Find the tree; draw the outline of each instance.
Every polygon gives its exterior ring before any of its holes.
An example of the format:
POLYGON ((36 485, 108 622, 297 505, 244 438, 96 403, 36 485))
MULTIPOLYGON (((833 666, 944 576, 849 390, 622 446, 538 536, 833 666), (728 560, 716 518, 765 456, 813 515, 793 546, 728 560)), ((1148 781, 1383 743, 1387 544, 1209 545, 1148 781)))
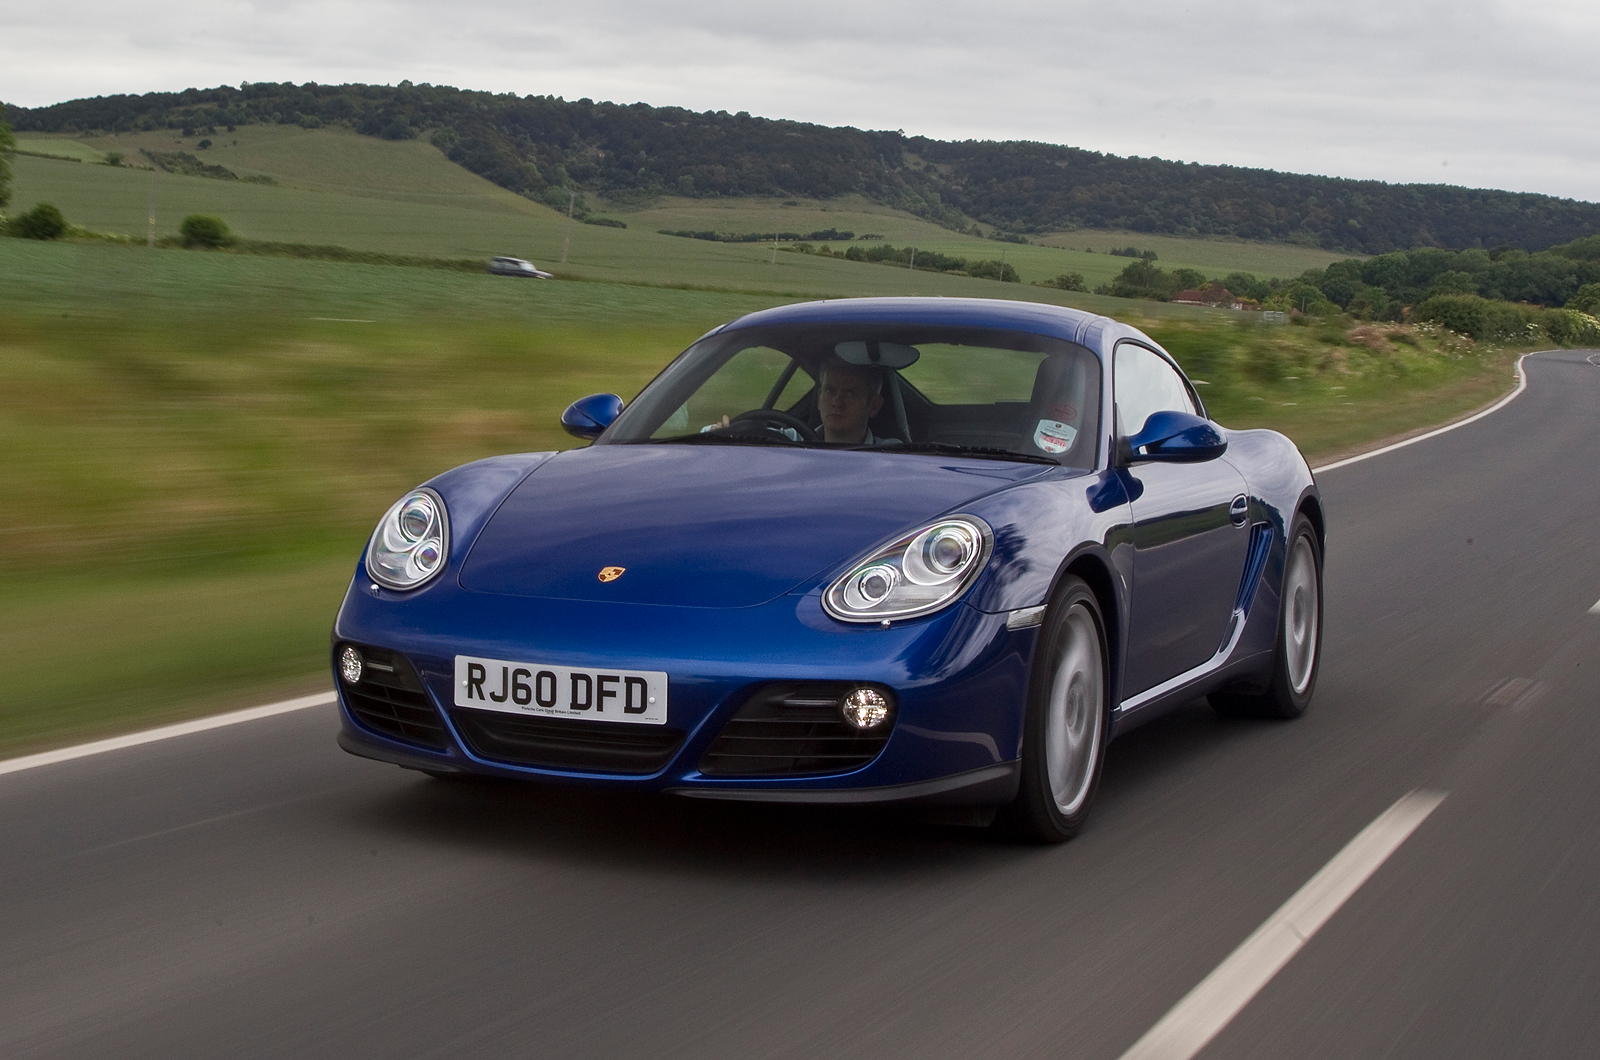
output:
POLYGON ((32 210, 13 218, 7 225, 7 233, 17 237, 40 240, 54 240, 65 234, 68 226, 59 208, 50 203, 40 203, 32 210))
POLYGON ((1269 297, 1272 292, 1271 284, 1257 277, 1253 274, 1237 271, 1226 275, 1221 281, 1222 285, 1234 293, 1259 302, 1269 297))
POLYGON ((1593 315, 1600 309, 1600 283, 1591 283, 1582 285, 1566 304, 1565 308, 1576 310, 1593 315))
POLYGON ((233 237, 228 227, 220 217, 201 215, 190 215, 183 220, 180 226, 180 235, 185 247, 219 248, 233 243, 233 237))
POLYGON ((1043 281, 1040 285, 1068 291, 1086 292, 1088 289, 1083 274, 1076 272, 1066 272, 1049 280, 1043 281))
POLYGON ((15 140, 8 124, 0 121, 0 208, 4 208, 10 202, 10 167, 5 153, 15 148, 15 140))

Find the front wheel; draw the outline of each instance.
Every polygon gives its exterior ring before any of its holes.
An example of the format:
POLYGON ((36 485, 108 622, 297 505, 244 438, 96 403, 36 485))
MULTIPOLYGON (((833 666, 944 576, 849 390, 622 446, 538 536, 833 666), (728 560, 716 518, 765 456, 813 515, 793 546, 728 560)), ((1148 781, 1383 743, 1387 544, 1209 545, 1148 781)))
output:
POLYGON ((1108 656, 1104 624, 1096 598, 1083 581, 1069 577, 1063 584, 1041 630, 1023 733, 1020 789, 1016 800, 1007 808, 1006 823, 1019 836, 1037 842, 1062 842, 1075 836, 1087 818, 1099 780, 1106 742, 1110 686, 1108 656))
POLYGON ((1297 516, 1291 526, 1283 577, 1274 668, 1266 690, 1257 694, 1218 692, 1208 697, 1214 709, 1223 715, 1283 719, 1297 718, 1309 707, 1319 668, 1322 627, 1322 559, 1318 540, 1305 516, 1297 516))

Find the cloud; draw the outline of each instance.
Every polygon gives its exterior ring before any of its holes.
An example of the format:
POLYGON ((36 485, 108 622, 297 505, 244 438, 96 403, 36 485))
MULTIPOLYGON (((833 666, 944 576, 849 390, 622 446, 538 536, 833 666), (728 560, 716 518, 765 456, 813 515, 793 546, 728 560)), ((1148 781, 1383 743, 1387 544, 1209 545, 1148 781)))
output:
POLYGON ((1241 0, 1224 8, 1177 0, 1115 2, 869 3, 821 0, 805 5, 710 0, 688 7, 635 0, 597 0, 584 4, 515 0, 329 0, 317 3, 61 0, 48 6, 0 0, 0 96, 32 106, 86 95, 161 90, 253 80, 412 82, 725 110, 950 138, 1032 139, 1113 152, 1397 181, 1447 182, 1600 199, 1596 138, 1582 134, 1600 101, 1600 83, 1585 74, 1600 36, 1600 6, 1575 2, 1349 0, 1341 4, 1299 5, 1241 0))

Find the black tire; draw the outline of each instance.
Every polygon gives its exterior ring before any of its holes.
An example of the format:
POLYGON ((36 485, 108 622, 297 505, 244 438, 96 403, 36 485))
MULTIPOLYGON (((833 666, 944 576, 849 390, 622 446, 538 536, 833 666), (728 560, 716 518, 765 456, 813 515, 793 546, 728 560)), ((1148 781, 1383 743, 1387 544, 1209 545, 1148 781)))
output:
POLYGON ((1069 575, 1058 589, 1039 634, 1024 723, 1019 794, 1002 815, 1001 823, 1012 835, 1036 843, 1060 843, 1076 835, 1087 819, 1099 781, 1108 737, 1111 673, 1104 622, 1097 599, 1084 582, 1069 575))
POLYGON ((1225 691, 1213 693, 1207 698, 1218 713, 1226 716, 1289 720, 1300 717, 1310 705, 1320 667, 1322 628, 1322 556, 1319 542, 1307 518, 1298 514, 1291 524, 1285 556, 1272 676, 1264 691, 1248 693, 1225 691))

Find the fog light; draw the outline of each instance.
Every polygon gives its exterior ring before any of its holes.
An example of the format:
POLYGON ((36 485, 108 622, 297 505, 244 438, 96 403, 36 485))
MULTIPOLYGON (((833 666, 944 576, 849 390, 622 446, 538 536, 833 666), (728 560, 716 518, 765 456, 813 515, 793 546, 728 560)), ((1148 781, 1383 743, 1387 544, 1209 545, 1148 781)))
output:
POLYGON ((340 674, 346 682, 353 685, 359 683, 363 674, 364 664, 361 654, 355 647, 348 645, 341 650, 339 658, 339 666, 340 674))
POLYGON ((853 690, 844 697, 841 706, 843 716, 848 723, 857 728, 864 730, 876 727, 887 719, 889 712, 889 705, 883 694, 871 688, 861 687, 853 690))

